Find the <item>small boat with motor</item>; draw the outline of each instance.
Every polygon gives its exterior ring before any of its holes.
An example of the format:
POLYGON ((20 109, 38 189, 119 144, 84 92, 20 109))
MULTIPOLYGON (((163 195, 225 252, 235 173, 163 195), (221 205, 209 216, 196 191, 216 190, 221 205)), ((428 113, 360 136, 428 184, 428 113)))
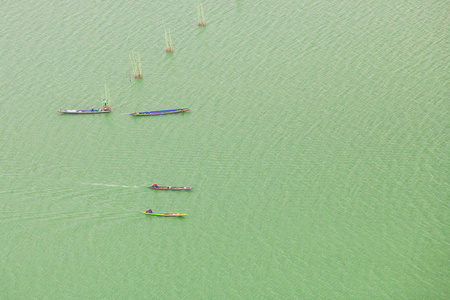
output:
POLYGON ((143 213, 147 215, 159 216, 166 217, 182 217, 188 215, 183 213, 178 213, 160 212, 154 212, 150 209, 148 210, 141 213, 143 213))
POLYGON ((93 109, 77 110, 71 109, 73 110, 59 110, 56 112, 63 114, 95 114, 110 113, 111 111, 111 106, 108 92, 105 83, 105 94, 103 102, 103 107, 99 109, 93 109))
POLYGON ((99 109, 81 110, 59 110, 56 112, 63 114, 93 114, 110 113, 111 111, 112 110, 104 108, 106 109, 99 109))
POLYGON ((185 108, 178 108, 180 109, 162 110, 156 111, 140 112, 136 112, 129 114, 132 116, 148 116, 165 115, 170 114, 183 113, 188 111, 191 109, 185 108))
POLYGON ((151 186, 147 187, 150 189, 159 190, 171 190, 176 191, 187 190, 191 190, 194 188, 190 187, 180 187, 164 186, 160 186, 155 183, 151 186))

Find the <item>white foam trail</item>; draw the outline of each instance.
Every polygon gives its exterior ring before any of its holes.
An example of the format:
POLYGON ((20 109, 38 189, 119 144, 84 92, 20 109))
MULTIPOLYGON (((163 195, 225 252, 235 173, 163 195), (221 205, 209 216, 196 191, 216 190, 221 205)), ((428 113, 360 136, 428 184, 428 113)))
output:
POLYGON ((134 188, 138 188, 138 186, 134 186, 118 185, 112 184, 96 183, 89 183, 83 182, 82 184, 92 185, 99 186, 117 187, 134 188))

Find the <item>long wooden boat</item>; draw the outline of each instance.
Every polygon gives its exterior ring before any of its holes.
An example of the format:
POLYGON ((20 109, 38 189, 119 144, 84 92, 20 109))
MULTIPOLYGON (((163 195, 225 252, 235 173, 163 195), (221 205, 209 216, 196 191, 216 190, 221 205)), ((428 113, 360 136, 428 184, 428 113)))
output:
POLYGON ((191 110, 187 108, 179 108, 181 109, 162 110, 157 111, 141 112, 135 112, 129 115, 134 116, 151 116, 160 115, 173 114, 186 112, 191 110))
POLYGON ((162 186, 150 186, 147 188, 157 190, 171 190, 176 191, 187 190, 191 190, 194 188, 190 187, 180 187, 162 186))
POLYGON ((59 110, 56 112, 63 114, 93 114, 110 113, 111 111, 110 97, 105 83, 105 94, 103 102, 103 107, 99 109, 95 109, 75 110, 59 110))
POLYGON ((166 217, 182 217, 187 215, 188 214, 181 213, 177 213, 159 212, 141 212, 147 215, 159 216, 166 217))
POLYGON ((81 110, 59 110, 56 112, 63 114, 95 114, 106 113, 110 113, 111 111, 112 110, 108 109, 104 108, 106 109, 99 109, 81 110))

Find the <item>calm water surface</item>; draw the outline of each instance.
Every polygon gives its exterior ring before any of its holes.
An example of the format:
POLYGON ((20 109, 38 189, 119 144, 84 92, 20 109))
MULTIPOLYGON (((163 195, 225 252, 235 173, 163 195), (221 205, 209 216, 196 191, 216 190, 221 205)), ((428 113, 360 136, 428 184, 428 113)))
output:
POLYGON ((447 299, 449 295, 448 198, 449 194, 448 33, 447 2, 441 1, 273 1, 256 4, 245 1, 203 1, 207 26, 198 28, 196 1, 91 1, 61 2, 10 0, 0 3, 0 109, 2 113, 0 131, 0 299, 83 299, 95 298, 214 299, 447 299), (106 115, 58 115, 56 110, 100 108, 104 83, 110 88, 113 112, 106 115), (190 107, 190 113, 146 118, 131 118, 129 112, 190 107), (144 79, 130 79, 129 55, 133 51, 141 56, 144 79), (164 185, 194 186, 193 192, 165 192, 145 189, 154 182, 164 185), (151 207, 154 211, 187 212, 186 218, 155 218, 140 213, 151 207), (164 28, 171 31, 175 53, 165 54, 164 28))

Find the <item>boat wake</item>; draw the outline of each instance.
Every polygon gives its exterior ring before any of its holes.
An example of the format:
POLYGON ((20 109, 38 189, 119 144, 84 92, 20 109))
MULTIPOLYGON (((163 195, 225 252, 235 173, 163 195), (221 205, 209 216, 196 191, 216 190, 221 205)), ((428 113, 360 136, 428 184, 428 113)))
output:
POLYGON ((133 188, 139 188, 139 186, 135 186, 119 185, 113 184, 97 183, 89 183, 83 182, 82 184, 98 186, 116 187, 133 188))

